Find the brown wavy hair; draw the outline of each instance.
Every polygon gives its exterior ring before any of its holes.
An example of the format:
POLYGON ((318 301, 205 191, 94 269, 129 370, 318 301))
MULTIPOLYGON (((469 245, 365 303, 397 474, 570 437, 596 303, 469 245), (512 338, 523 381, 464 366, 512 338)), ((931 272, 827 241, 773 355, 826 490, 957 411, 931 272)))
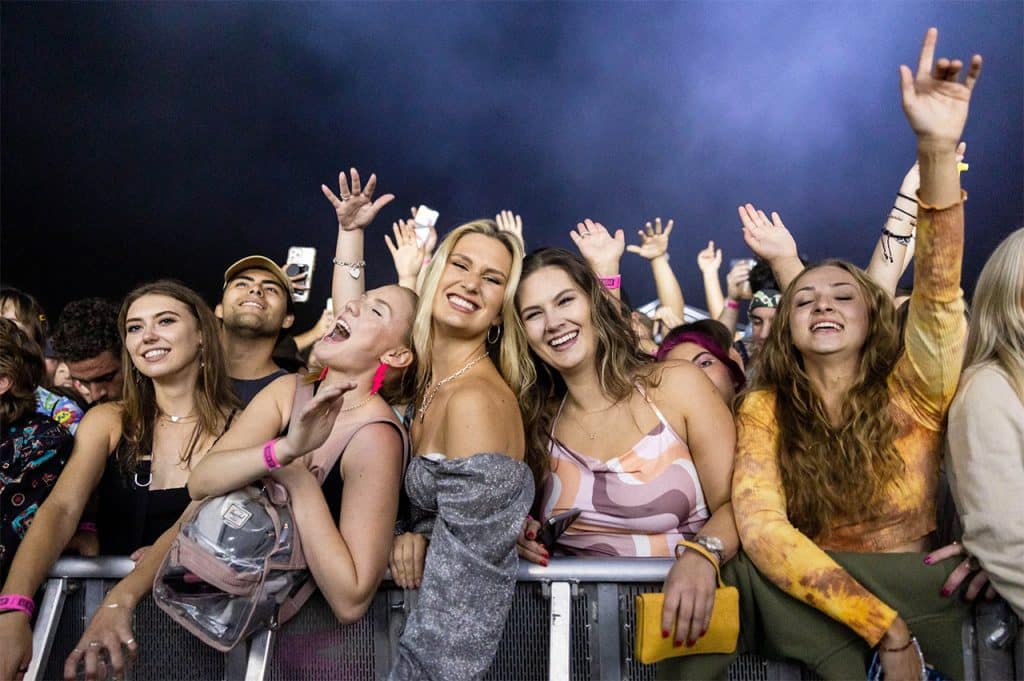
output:
POLYGON ((9 389, 0 398, 0 423, 4 428, 27 415, 34 412, 36 407, 35 389, 39 386, 44 375, 44 361, 42 352, 38 344, 12 321, 5 318, 0 318, 0 375, 8 378, 11 382, 9 389))
POLYGON ((163 295, 184 303, 197 323, 203 347, 195 361, 200 362, 200 370, 194 392, 195 403, 198 418, 188 444, 181 457, 183 463, 189 463, 203 435, 219 436, 230 413, 239 407, 239 402, 231 389, 223 351, 219 337, 219 321, 198 293, 181 283, 173 280, 160 280, 137 287, 127 295, 122 304, 118 318, 118 328, 122 342, 123 389, 122 406, 122 435, 128 446, 119 452, 118 466, 126 474, 134 473, 140 459, 152 451, 154 431, 159 418, 153 381, 139 372, 132 362, 125 344, 127 312, 133 303, 146 295, 163 295))
POLYGON ((810 538, 826 535, 838 518, 865 518, 887 489, 904 472, 904 464, 894 445, 898 429, 889 409, 890 397, 887 380, 902 350, 892 299, 861 269, 842 260, 830 260, 808 267, 793 281, 782 296, 776 320, 763 347, 751 391, 769 391, 775 394, 775 414, 781 438, 778 458, 790 522, 810 538), (868 331, 861 353, 856 381, 842 400, 843 410, 837 426, 831 423, 823 400, 812 388, 800 353, 793 345, 789 322, 795 292, 804 274, 822 267, 837 267, 850 274, 858 285, 868 308, 868 331))
MULTIPOLYGON (((627 399, 634 389, 634 382, 638 379, 652 387, 656 382, 653 377, 654 359, 639 349, 639 340, 631 323, 629 308, 611 296, 590 267, 581 257, 561 248, 541 248, 524 259, 521 282, 544 267, 556 267, 564 271, 585 294, 591 306, 591 321, 596 332, 596 365, 602 393, 618 401, 627 399)), ((529 355, 533 368, 519 398, 526 434, 526 460, 532 471, 539 490, 550 471, 549 444, 553 435, 554 420, 560 404, 567 391, 566 385, 560 374, 548 366, 530 347, 529 355)), ((520 303, 518 290, 515 297, 517 314, 520 303)))

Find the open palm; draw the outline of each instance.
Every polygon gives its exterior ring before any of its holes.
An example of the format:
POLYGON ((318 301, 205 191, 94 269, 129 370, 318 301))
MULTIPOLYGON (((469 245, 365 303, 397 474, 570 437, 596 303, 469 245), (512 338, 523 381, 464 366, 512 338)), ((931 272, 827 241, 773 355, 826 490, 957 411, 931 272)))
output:
POLYGON ((343 232, 363 229, 370 225, 380 210, 395 198, 393 194, 386 194, 373 201, 377 180, 375 174, 371 174, 364 189, 361 184, 358 170, 351 168, 351 190, 344 170, 339 173, 339 194, 335 195, 326 185, 321 185, 321 190, 335 209, 339 227, 343 232))

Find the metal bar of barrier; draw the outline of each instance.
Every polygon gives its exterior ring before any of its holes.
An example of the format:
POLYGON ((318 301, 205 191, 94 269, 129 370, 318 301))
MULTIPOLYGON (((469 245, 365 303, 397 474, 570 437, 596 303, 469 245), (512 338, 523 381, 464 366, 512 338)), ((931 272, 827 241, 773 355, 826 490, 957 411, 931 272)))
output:
MULTIPOLYGON (((562 581, 579 583, 588 582, 616 582, 621 583, 662 582, 674 561, 668 558, 591 558, 553 557, 547 567, 520 561, 516 579, 521 582, 549 582, 562 581)), ((50 571, 50 577, 65 577, 77 579, 121 579, 133 570, 135 563, 126 557, 101 557, 95 558, 63 557, 57 561, 50 571)), ((385 581, 390 581, 390 573, 385 573, 385 581)))
POLYGON ((61 578, 51 578, 47 582, 43 598, 33 632, 32 653, 32 658, 24 677, 25 681, 36 681, 41 678, 42 672, 45 668, 56 636, 57 626, 62 613, 68 590, 67 579, 61 578))
POLYGON ((262 681, 266 675, 276 636, 274 630, 264 630, 253 637, 250 643, 248 659, 245 671, 245 681, 262 681))
POLYGON ((571 585, 566 582, 555 582, 550 585, 549 638, 548 675, 549 681, 561 681, 570 677, 571 623, 571 585))

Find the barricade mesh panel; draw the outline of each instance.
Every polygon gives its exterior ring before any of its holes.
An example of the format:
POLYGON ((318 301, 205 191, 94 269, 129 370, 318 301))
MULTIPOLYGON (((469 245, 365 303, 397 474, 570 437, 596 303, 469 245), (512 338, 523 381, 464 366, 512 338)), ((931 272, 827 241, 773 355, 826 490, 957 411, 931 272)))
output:
POLYGON ((501 642, 498 647, 494 663, 484 678, 493 681, 542 681, 548 678, 547 662, 549 650, 549 601, 544 600, 540 583, 518 583, 501 642))
MULTIPOLYGON (((140 681, 174 679, 182 681, 200 681, 224 678, 224 655, 204 644, 169 618, 147 596, 136 608, 134 626, 135 636, 140 642, 138 658, 132 668, 129 677, 140 681)), ((45 679, 62 679, 64 661, 80 638, 85 628, 84 589, 76 588, 68 595, 44 675, 45 679)), ((114 585, 117 581, 104 581, 104 593, 114 585)))
POLYGON ((383 675, 387 670, 375 670, 373 613, 372 609, 359 621, 349 625, 340 625, 325 599, 318 591, 302 608, 299 614, 278 630, 266 678, 273 681, 307 680, 312 681, 332 681, 339 679, 368 681, 383 675))

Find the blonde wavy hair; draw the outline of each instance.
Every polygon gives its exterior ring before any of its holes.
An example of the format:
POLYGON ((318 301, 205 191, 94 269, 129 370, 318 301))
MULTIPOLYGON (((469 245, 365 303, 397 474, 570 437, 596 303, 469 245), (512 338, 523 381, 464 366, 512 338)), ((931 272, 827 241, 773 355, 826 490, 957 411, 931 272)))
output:
POLYGON ((510 253, 512 261, 503 296, 501 312, 502 323, 500 336, 496 343, 487 343, 488 353, 504 380, 518 397, 527 381, 532 367, 527 356, 525 333, 514 308, 514 296, 520 280, 524 255, 522 244, 515 235, 499 230, 494 220, 477 220, 459 226, 450 232, 439 244, 423 280, 413 325, 413 345, 417 359, 411 398, 419 403, 431 379, 432 365, 433 327, 432 310, 442 273, 455 246, 462 237, 468 234, 481 234, 499 241, 510 253))
POLYGON ((775 322, 762 349, 751 392, 767 391, 775 394, 775 414, 780 434, 778 458, 790 522, 810 538, 825 536, 838 518, 863 518, 904 471, 904 464, 895 447, 897 427, 891 414, 888 379, 902 349, 892 299, 861 269, 842 260, 829 260, 805 269, 787 288, 782 296, 775 322), (843 410, 837 426, 832 424, 822 398, 814 391, 805 370, 803 358, 793 344, 789 321, 795 293, 804 274, 822 267, 838 267, 852 276, 864 297, 868 312, 868 332, 861 352, 856 380, 842 400, 843 410))
POLYGON ((968 338, 963 366, 965 371, 969 368, 991 363, 996 364, 1006 372, 1017 394, 1024 402, 1024 229, 1018 229, 1001 242, 985 264, 977 281, 972 302, 968 338))

